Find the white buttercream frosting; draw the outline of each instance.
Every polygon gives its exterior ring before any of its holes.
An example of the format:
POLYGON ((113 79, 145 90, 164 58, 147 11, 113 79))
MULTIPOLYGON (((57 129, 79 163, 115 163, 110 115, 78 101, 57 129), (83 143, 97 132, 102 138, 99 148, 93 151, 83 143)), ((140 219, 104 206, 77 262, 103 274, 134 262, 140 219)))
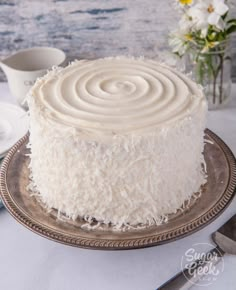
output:
POLYGON ((70 218, 82 217, 89 221, 93 218, 100 222, 113 225, 118 228, 124 225, 131 226, 160 223, 167 215, 179 209, 206 180, 202 170, 203 156, 203 139, 207 107, 201 88, 186 76, 164 65, 151 60, 120 57, 100 59, 91 61, 76 61, 64 69, 56 68, 38 81, 31 90, 28 99, 30 118, 30 137, 31 159, 30 166, 34 191, 38 192, 42 200, 48 208, 55 208, 70 218))

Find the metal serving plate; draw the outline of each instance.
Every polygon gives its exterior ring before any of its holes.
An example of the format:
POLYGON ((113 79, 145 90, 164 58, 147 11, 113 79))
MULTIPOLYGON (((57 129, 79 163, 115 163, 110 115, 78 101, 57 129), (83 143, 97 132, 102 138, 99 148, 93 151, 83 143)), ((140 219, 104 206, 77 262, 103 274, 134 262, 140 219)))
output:
POLYGON ((223 211, 233 198, 236 184, 236 167, 235 158, 225 143, 211 131, 206 129, 206 139, 210 140, 205 146, 204 152, 208 174, 207 184, 203 188, 203 192, 199 198, 191 201, 189 206, 183 210, 169 216, 169 221, 159 226, 151 226, 144 229, 128 230, 121 232, 114 231, 110 228, 103 230, 96 229, 88 230, 81 227, 82 222, 78 220, 74 222, 70 221, 65 222, 57 219, 57 213, 55 209, 49 214, 35 198, 31 196, 27 189, 29 181, 29 168, 28 170, 29 159, 26 155, 28 152, 26 145, 28 141, 28 134, 15 144, 4 159, 1 169, 0 178, 0 186, 1 196, 5 206, 12 216, 19 222, 37 234, 58 242, 73 246, 85 248, 105 250, 117 250, 141 248, 157 245, 173 241, 191 234, 205 226, 211 222, 223 211))

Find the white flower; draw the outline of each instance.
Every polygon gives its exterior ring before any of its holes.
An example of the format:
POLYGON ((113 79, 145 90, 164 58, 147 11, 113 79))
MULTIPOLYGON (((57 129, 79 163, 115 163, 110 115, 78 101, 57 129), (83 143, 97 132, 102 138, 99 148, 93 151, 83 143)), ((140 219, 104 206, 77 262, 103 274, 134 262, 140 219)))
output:
POLYGON ((208 16, 205 9, 204 10, 201 3, 199 3, 191 7, 187 12, 188 16, 192 19, 193 25, 193 29, 197 31, 199 30, 203 30, 208 29, 208 24, 209 26, 207 19, 208 21, 208 16))
POLYGON ((208 29, 209 24, 212 25, 216 26, 219 30, 223 30, 225 28, 225 24, 222 18, 223 15, 228 12, 229 9, 224 0, 200 0, 200 2, 191 7, 187 12, 190 18, 191 17, 194 24, 194 26, 196 30, 201 30, 202 32, 202 37, 206 36, 208 29))
POLYGON ((208 23, 212 25, 215 25, 218 29, 222 30, 225 28, 225 24, 222 18, 223 15, 228 12, 229 8, 224 2, 224 0, 212 0, 213 3, 208 6, 208 11, 210 15, 208 17, 208 23))
POLYGON ((186 52, 188 45, 187 47, 186 39, 184 39, 184 35, 176 32, 175 34, 172 34, 169 40, 169 44, 172 48, 172 50, 174 53, 178 53, 181 57, 186 52))
POLYGON ((191 17, 190 17, 186 14, 184 14, 180 20, 179 23, 180 32, 184 34, 190 33, 194 24, 194 22, 193 22, 191 17))

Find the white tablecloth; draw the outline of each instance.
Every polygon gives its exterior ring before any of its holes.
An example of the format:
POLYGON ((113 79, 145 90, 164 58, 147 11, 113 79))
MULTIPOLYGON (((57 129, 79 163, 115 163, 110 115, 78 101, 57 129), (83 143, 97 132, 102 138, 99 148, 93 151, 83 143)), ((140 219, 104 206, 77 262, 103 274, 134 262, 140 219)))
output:
MULTIPOLYGON (((210 235, 232 216, 236 211, 236 198, 224 213, 212 223, 203 229, 192 235, 174 242, 160 246, 144 249, 125 251, 94 251, 70 247, 48 240, 33 233, 15 221, 5 209, 0 210, 0 289, 9 290, 88 290, 94 289, 111 290, 142 290, 155 289, 180 270, 181 258, 188 249, 195 243, 212 243, 210 235)), ((208 127, 218 134, 229 146, 236 155, 236 97, 230 107, 209 113, 208 127)), ((225 266, 224 270, 213 284, 207 287, 210 290, 236 290, 235 274, 236 264, 236 257, 227 254, 224 258, 225 266)), ((0 86, 0 101, 15 102, 8 90, 7 84, 3 83, 0 86)), ((207 289, 206 288, 194 286, 193 290, 207 289)), ((236 84, 233 88, 233 98, 236 93, 236 84)), ((210 248, 206 244, 205 251, 210 248)))

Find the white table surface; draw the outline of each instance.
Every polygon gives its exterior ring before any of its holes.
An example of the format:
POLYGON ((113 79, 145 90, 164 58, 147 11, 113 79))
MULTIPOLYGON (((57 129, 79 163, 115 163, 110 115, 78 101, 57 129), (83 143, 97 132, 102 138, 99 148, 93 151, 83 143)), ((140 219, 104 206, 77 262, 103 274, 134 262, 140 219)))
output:
MULTIPOLYGON (((236 211, 236 198, 220 217, 203 229, 183 239, 160 246, 144 249, 124 251, 98 251, 75 248, 67 246, 48 240, 33 233, 14 220, 5 209, 0 209, 0 289, 7 290, 89 290, 93 289, 112 290, 142 290, 155 289, 180 270, 181 256, 195 243, 212 243, 210 235, 232 216, 236 211)), ((208 127, 218 134, 228 145, 236 156, 236 98, 234 98, 230 106, 222 110, 209 113, 208 127)), ((212 285, 205 287, 195 286, 190 289, 195 290, 206 289, 213 290, 236 290, 236 284, 235 272, 236 266, 236 257, 227 254, 224 258, 225 268, 212 285)), ((0 83, 0 101, 15 103, 14 99, 10 94, 6 83, 0 83)), ((234 97, 236 97, 236 84, 233 87, 234 97)), ((206 244, 205 251, 210 248, 206 244)))

